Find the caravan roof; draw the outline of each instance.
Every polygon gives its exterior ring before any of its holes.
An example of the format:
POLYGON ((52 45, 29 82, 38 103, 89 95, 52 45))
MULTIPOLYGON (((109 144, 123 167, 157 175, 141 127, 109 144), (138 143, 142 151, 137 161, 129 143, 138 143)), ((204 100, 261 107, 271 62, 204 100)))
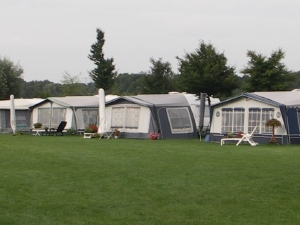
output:
POLYGON ((126 96, 118 97, 106 103, 109 104, 114 104, 114 102, 122 100, 126 100, 140 105, 149 106, 154 106, 152 105, 159 106, 171 106, 175 107, 180 106, 189 106, 189 104, 186 98, 182 95, 159 94, 158 94, 150 94, 146 95, 126 96))
POLYGON ((300 92, 298 91, 277 91, 273 92, 254 92, 253 94, 263 97, 287 106, 300 106, 300 92))
MULTIPOLYGON (((32 106, 41 102, 45 100, 44 99, 38 98, 34 98, 32 99, 14 99, 14 103, 16 111, 17 110, 25 110, 32 106)), ((4 101, 0 101, 0 109, 10 109, 10 100, 2 100, 4 101)))
MULTIPOLYGON (((77 108, 82 107, 82 108, 91 107, 98 107, 99 105, 99 96, 97 95, 93 95, 95 96, 75 96, 55 97, 50 97, 34 105, 35 106, 42 104, 49 101, 66 107, 73 107, 77 108)), ((105 96, 106 101, 113 100, 111 99, 115 99, 119 96, 112 95, 109 95, 105 96)))

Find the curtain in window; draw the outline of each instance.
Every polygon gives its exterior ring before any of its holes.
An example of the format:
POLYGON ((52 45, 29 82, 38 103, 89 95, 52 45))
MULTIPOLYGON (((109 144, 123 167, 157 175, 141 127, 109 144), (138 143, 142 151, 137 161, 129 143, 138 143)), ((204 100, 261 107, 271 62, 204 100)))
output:
POLYGON ((274 109, 270 108, 272 109, 265 108, 267 109, 262 109, 262 119, 261 132, 264 133, 271 133, 272 131, 272 127, 266 127, 265 125, 268 120, 274 118, 274 109))
POLYGON ((245 110, 242 108, 235 108, 233 114, 233 127, 232 131, 235 132, 244 131, 244 124, 245 110))
POLYGON ((49 127, 50 125, 50 108, 39 108, 38 111, 38 121, 36 122, 42 123, 43 127, 49 127))
POLYGON ((221 131, 222 133, 235 132, 244 131, 244 125, 245 113, 244 108, 234 108, 236 109, 228 108, 223 108, 222 111, 222 124, 221 131))
POLYGON ((232 123, 233 113, 233 109, 229 108, 225 108, 227 109, 222 109, 222 120, 221 133, 233 132, 232 131, 232 123))
POLYGON ((139 124, 140 112, 140 107, 127 107, 126 109, 126 113, 125 128, 138 128, 139 124))
POLYGON ((89 126, 90 125, 97 125, 98 123, 98 109, 82 109, 82 113, 83 123, 85 128, 89 126))
POLYGON ((92 108, 82 108, 76 110, 76 115, 77 129, 86 129, 89 125, 93 124, 98 125, 98 109, 92 108))
POLYGON ((125 107, 113 107, 112 110, 112 116, 111 127, 114 128, 123 128, 124 126, 125 111, 125 107))
POLYGON ((257 127, 259 128, 255 131, 258 133, 260 132, 260 125, 261 113, 261 109, 259 108, 251 108, 249 109, 248 120, 248 133, 250 133, 255 129, 253 128, 257 127))
POLYGON ((66 119, 66 108, 53 108, 52 117, 52 126, 53 128, 57 128, 59 125, 61 121, 65 121, 66 119))
POLYGON ((26 127, 27 127, 28 122, 27 118, 30 116, 28 116, 29 112, 27 111, 18 111, 17 109, 16 114, 16 122, 17 128, 26 127))
POLYGON ((84 129, 86 128, 83 120, 83 113, 82 109, 77 109, 75 113, 76 115, 76 119, 77 129, 84 129))

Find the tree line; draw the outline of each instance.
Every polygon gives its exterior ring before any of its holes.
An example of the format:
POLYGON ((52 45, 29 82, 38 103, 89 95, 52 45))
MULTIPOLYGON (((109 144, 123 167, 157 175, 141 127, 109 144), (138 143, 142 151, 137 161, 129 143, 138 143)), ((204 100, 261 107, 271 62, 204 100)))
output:
POLYGON ((202 92, 223 99, 245 92, 264 91, 286 91, 298 88, 300 87, 300 71, 297 72, 289 71, 282 61, 285 56, 284 50, 280 49, 273 51, 269 57, 253 51, 248 51, 247 56, 249 60, 246 66, 240 72, 243 76, 238 76, 235 67, 228 65, 227 59, 224 53, 219 53, 212 44, 200 41, 198 46, 194 52, 187 53, 182 57, 176 57, 179 63, 178 74, 174 73, 171 64, 161 58, 158 59, 150 58, 151 67, 149 71, 133 74, 116 72, 113 58, 105 58, 103 48, 105 42, 103 30, 97 29, 96 42, 91 45, 91 49, 88 58, 94 62, 95 68, 88 73, 93 82, 87 83, 82 83, 79 75, 72 75, 65 71, 62 74, 62 79, 61 83, 54 83, 48 80, 27 82, 22 79, 23 69, 19 64, 15 64, 7 58, 0 59, 0 99, 8 99, 10 94, 14 94, 15 97, 30 98, 38 97, 43 98, 54 96, 80 96, 93 95, 97 94, 99 88, 103 88, 107 94, 125 95, 148 94, 163 94, 172 91, 186 92, 196 94, 202 92))

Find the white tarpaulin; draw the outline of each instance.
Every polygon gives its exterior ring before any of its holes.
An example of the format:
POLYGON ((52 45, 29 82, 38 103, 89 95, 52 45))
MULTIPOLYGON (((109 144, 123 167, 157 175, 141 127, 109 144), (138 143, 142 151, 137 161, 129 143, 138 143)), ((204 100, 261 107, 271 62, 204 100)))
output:
POLYGON ((99 122, 98 133, 101 133, 99 134, 106 132, 106 123, 105 106, 105 93, 103 89, 101 87, 99 90, 99 122))
POLYGON ((16 130, 16 121, 15 108, 14 99, 14 95, 10 95, 10 122, 13 133, 15 134, 16 130))

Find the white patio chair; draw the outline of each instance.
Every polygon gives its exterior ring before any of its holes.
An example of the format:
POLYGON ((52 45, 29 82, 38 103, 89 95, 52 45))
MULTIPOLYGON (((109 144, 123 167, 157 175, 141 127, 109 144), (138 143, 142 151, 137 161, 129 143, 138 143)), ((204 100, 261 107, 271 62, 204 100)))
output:
POLYGON ((104 138, 110 139, 112 137, 113 133, 114 132, 106 127, 108 127, 107 122, 106 120, 104 123, 105 124, 104 129, 99 126, 98 132, 99 134, 99 139, 104 138))
POLYGON ((101 132, 99 138, 99 139, 104 138, 110 139, 112 137, 113 133, 113 131, 103 131, 105 132, 101 132))
POLYGON ((253 141, 253 138, 252 140, 255 130, 256 132, 257 127, 257 125, 250 134, 242 134, 242 138, 240 139, 236 145, 237 146, 244 141, 245 142, 247 141, 251 146, 255 146, 259 144, 258 143, 253 141))
POLYGON ((254 142, 252 138, 254 134, 255 130, 256 132, 257 127, 256 126, 250 134, 246 133, 248 134, 240 134, 243 136, 239 138, 222 138, 221 141, 221 145, 225 144, 225 141, 238 141, 236 145, 237 146, 243 142, 248 142, 251 146, 255 146, 259 144, 255 142, 254 142))

